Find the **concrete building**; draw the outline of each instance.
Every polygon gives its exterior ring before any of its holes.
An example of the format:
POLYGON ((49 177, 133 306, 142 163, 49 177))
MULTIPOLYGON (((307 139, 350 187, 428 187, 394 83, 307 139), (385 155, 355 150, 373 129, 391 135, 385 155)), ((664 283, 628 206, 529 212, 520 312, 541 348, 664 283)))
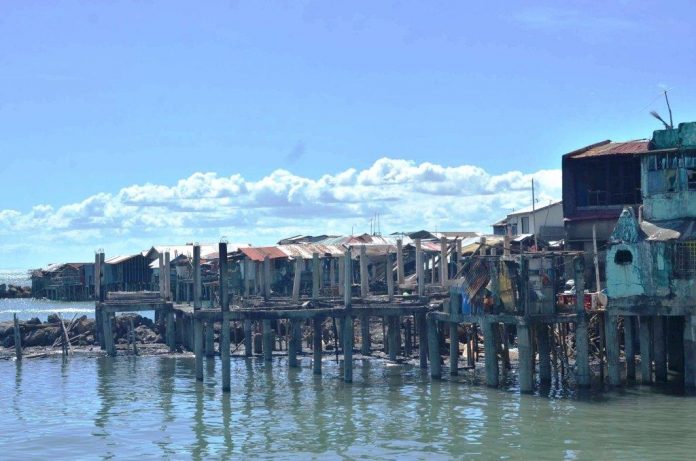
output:
POLYGON ((494 235, 509 235, 513 237, 524 235, 536 235, 541 239, 546 241, 563 239, 564 234, 563 225, 563 201, 556 201, 545 205, 541 203, 533 208, 530 207, 508 214, 507 217, 493 225, 493 231, 494 235))

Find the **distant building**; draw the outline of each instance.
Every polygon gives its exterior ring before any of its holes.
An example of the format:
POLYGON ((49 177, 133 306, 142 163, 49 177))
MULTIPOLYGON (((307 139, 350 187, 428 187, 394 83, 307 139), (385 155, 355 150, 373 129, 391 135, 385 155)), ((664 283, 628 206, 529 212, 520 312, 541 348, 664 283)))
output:
POLYGON ((536 235, 545 241, 560 240, 564 238, 563 221, 563 201, 557 201, 548 204, 534 207, 530 207, 508 214, 507 217, 498 222, 493 225, 493 234, 502 236, 507 235, 514 237, 525 235, 536 235))

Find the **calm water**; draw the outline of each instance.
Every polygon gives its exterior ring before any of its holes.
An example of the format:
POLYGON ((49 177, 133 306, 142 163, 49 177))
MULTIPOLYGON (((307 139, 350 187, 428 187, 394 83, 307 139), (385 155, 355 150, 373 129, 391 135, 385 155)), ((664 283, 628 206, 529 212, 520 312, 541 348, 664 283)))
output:
POLYGON ((514 389, 494 390, 479 386, 447 381, 433 383, 417 369, 406 366, 387 366, 381 362, 355 362, 355 383, 346 386, 340 379, 341 365, 325 360, 325 374, 320 379, 312 375, 310 359, 304 358, 300 370, 289 370, 285 359, 277 358, 270 367, 259 360, 232 359, 232 395, 221 395, 219 360, 208 361, 205 383, 195 383, 192 357, 131 357, 110 358, 72 357, 65 362, 59 357, 0 363, 2 414, 0 421, 0 449, 3 459, 194 458, 329 458, 444 459, 454 457, 541 459, 693 459, 696 448, 696 429, 693 424, 696 402, 694 398, 671 396, 640 388, 585 398, 570 397, 557 399, 537 396, 520 396, 514 389))

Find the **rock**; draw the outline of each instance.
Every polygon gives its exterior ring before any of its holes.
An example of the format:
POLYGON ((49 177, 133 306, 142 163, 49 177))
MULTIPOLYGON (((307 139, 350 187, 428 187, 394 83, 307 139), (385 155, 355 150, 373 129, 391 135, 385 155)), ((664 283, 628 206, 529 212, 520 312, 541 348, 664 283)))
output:
POLYGON ((36 317, 34 317, 24 323, 31 325, 39 325, 42 323, 40 319, 36 317))
POLYGON ((156 343, 161 341, 161 337, 145 325, 141 325, 137 327, 136 326, 135 331, 136 337, 139 342, 149 344, 156 343))
POLYGON ((87 316, 82 316, 75 324, 72 328, 71 335, 78 335, 90 332, 94 332, 95 328, 95 320, 87 318, 87 316))
POLYGON ((27 347, 40 346, 52 346, 55 341, 61 334, 61 329, 58 325, 57 327, 49 327, 36 329, 26 334, 22 340, 23 346, 27 347))
POLYGON ((10 336, 5 337, 2 342, 3 347, 8 348, 13 347, 14 345, 14 336, 12 335, 8 335, 10 336))
POLYGON ((60 322, 60 316, 59 318, 58 314, 49 314, 47 318, 47 323, 56 323, 60 322))
POLYGON ((6 321, 4 322, 0 322, 0 340, 13 333, 13 321, 6 321))

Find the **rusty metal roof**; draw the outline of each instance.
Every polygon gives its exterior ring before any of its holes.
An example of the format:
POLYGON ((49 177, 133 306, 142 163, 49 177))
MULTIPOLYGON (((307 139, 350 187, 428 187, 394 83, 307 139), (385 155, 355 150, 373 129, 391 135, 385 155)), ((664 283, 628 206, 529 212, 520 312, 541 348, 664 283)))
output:
POLYGON ((612 155, 630 155, 641 154, 647 152, 649 141, 645 139, 637 140, 623 142, 612 142, 609 140, 602 141, 571 152, 565 155, 565 157, 576 159, 612 155))
POLYGON ((245 247, 239 248, 240 253, 241 252, 251 260, 256 261, 263 261, 267 255, 271 259, 288 258, 288 255, 275 246, 270 246, 268 247, 245 247))

